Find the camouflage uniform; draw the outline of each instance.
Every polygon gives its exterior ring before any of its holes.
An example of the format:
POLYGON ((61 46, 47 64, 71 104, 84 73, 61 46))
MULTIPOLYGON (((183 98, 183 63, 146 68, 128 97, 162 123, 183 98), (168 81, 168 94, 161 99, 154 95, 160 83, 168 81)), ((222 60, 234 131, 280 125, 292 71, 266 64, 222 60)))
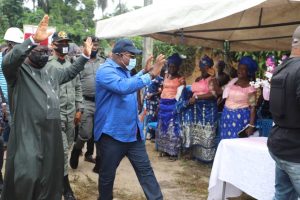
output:
MULTIPOLYGON (((75 135, 74 130, 75 126, 74 121, 76 111, 81 111, 83 107, 82 102, 83 99, 82 94, 81 83, 78 75, 72 80, 60 86, 60 110, 62 130, 62 134, 64 150, 64 175, 66 176, 68 173, 68 156, 69 150, 74 140, 75 135)), ((54 57, 49 58, 49 61, 46 66, 50 68, 64 68, 69 66, 72 64, 68 60, 60 61, 57 56, 52 56, 54 57)))

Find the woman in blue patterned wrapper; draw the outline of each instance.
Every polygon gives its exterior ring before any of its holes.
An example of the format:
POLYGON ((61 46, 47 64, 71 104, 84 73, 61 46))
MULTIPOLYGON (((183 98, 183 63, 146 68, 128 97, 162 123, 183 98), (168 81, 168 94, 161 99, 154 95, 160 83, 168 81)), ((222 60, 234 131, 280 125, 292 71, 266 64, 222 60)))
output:
POLYGON ((237 138, 240 131, 246 128, 245 133, 249 135, 253 134, 255 130, 255 122, 256 108, 255 110, 256 102, 256 89, 250 85, 250 81, 255 78, 255 73, 258 67, 257 63, 250 56, 245 56, 241 58, 239 63, 237 73, 239 78, 232 79, 225 88, 223 94, 223 98, 226 99, 225 106, 222 114, 220 126, 221 132, 221 139, 237 138))
POLYGON ((212 68, 213 64, 213 60, 209 56, 204 56, 200 61, 199 65, 201 73, 201 76, 197 78, 190 88, 187 87, 183 89, 183 91, 177 105, 177 110, 181 116, 181 126, 183 141, 183 147, 188 148, 192 147, 193 151, 193 156, 197 159, 206 162, 211 162, 214 157, 216 149, 216 140, 217 118, 218 111, 217 106, 217 98, 219 93, 220 95, 221 90, 214 76, 215 74, 212 68))
MULTIPOLYGON (((150 85, 145 88, 145 97, 144 95, 146 110, 146 116, 145 125, 147 126, 148 123, 153 122, 157 122, 158 108, 159 103, 160 99, 160 95, 162 91, 164 75, 165 73, 165 69, 162 69, 160 76, 158 76, 154 79, 152 81, 150 85)), ((151 140, 155 138, 155 130, 151 129, 149 129, 150 134, 150 138, 151 140)))
POLYGON ((162 153, 166 153, 171 156, 170 159, 174 160, 178 154, 181 144, 180 129, 177 115, 176 114, 176 106, 177 100, 175 99, 177 92, 178 86, 185 84, 185 79, 178 74, 179 68, 182 62, 182 60, 177 53, 168 58, 168 72, 164 78, 163 89, 159 106, 158 121, 158 128, 156 134, 156 139, 157 149, 162 153))

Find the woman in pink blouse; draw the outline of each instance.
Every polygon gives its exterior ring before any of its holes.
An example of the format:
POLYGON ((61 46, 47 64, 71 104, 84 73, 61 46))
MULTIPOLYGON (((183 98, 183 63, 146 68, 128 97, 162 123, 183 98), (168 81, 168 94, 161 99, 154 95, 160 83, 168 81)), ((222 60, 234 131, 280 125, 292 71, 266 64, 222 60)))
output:
POLYGON ((168 58, 168 72, 165 77, 163 85, 163 89, 161 94, 161 98, 159 106, 158 123, 158 129, 156 137, 156 141, 157 147, 160 152, 166 153, 172 157, 170 158, 175 158, 178 154, 181 144, 180 129, 178 119, 175 108, 176 106, 177 100, 175 99, 178 87, 185 82, 183 77, 178 74, 179 68, 182 62, 182 60, 177 53, 168 58))
POLYGON ((255 107, 256 103, 256 89, 249 84, 250 80, 255 77, 255 73, 258 67, 257 64, 251 57, 246 56, 242 57, 239 63, 237 73, 239 77, 230 81, 226 87, 223 93, 223 98, 226 99, 225 106, 223 111, 220 125, 221 133, 221 139, 233 138, 237 138, 240 131, 246 128, 245 133, 249 135, 253 134, 255 130, 255 119, 256 111, 255 107))
POLYGON ((218 85, 215 76, 214 69, 212 68, 214 64, 213 60, 209 57, 205 55, 205 56, 201 58, 199 65, 201 73, 201 77, 198 77, 192 85, 190 90, 188 87, 184 88, 184 89, 177 105, 177 109, 181 116, 181 126, 183 141, 183 147, 188 148, 192 148, 193 157, 197 159, 205 162, 209 162, 213 160, 215 154, 216 146, 217 111, 217 97, 221 90, 218 85))

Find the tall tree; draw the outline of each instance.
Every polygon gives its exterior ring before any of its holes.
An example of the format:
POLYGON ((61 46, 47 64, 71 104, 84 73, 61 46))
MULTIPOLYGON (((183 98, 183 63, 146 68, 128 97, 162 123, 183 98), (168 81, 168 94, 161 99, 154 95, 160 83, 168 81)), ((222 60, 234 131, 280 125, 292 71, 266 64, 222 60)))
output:
MULTIPOLYGON (((38 4, 38 7, 44 10, 45 13, 49 13, 50 11, 50 4, 49 0, 37 0, 38 4)), ((34 1, 36 0, 32 0, 34 1)))
POLYGON ((108 3, 108 1, 106 0, 97 0, 96 3, 97 1, 97 6, 101 8, 102 12, 102 14, 107 7, 108 3))
POLYGON ((119 3, 112 14, 112 16, 115 16, 129 12, 131 10, 127 7, 126 3, 121 3, 121 1, 119 1, 119 3))
MULTIPOLYGON (((24 15, 23 14, 23 9, 22 4, 23 6, 23 0, 1 0, 1 4, 2 14, 6 16, 8 20, 10 28, 11 27, 19 27, 21 28, 23 24, 22 25, 22 20, 20 16, 24 15)), ((2 21, 1 22, 2 24, 2 21)))
POLYGON ((0 26, 0 45, 3 41, 3 37, 5 33, 6 30, 10 27, 9 22, 9 21, 8 17, 4 14, 3 9, 3 0, 0 0, 0 23, 1 21, 0 26))

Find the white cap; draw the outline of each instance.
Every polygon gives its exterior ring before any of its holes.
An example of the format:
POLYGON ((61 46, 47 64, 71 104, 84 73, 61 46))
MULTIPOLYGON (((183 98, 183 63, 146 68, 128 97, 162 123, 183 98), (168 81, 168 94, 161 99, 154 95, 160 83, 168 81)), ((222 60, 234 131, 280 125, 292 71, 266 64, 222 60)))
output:
POLYGON ((4 40, 9 41, 11 41, 17 43, 23 43, 24 41, 24 35, 23 33, 20 29, 15 27, 12 27, 8 29, 7 30, 4 36, 4 40))

